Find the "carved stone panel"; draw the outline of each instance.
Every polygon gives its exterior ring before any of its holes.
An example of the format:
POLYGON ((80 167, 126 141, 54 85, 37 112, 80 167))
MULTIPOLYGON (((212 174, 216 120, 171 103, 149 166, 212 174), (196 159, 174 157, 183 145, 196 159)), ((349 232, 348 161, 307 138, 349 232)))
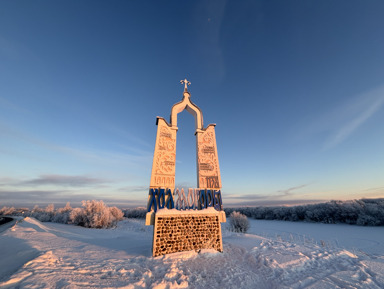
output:
POLYGON ((197 155, 198 187, 208 189, 221 189, 221 179, 218 158, 216 142, 215 129, 215 125, 209 125, 206 129, 202 131, 198 131, 196 134, 197 140, 197 155))
POLYGON ((155 188, 164 187, 173 190, 175 186, 175 173, 176 151, 176 135, 177 129, 171 128, 163 118, 158 118, 158 125, 152 170, 150 185, 150 188, 155 188))

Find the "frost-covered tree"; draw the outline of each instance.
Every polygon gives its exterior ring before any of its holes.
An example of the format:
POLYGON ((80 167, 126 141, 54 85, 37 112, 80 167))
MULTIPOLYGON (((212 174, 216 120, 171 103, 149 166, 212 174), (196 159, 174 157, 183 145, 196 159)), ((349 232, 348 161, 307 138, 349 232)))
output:
POLYGON ((4 206, 1 210, 0 208, 0 215, 11 215, 15 212, 15 208, 13 207, 8 207, 4 206))
POLYGON ((53 222, 65 224, 68 224, 70 221, 70 214, 72 210, 72 207, 71 207, 69 202, 68 201, 66 205, 64 208, 60 208, 56 210, 52 221, 53 222))
POLYGON ((121 210, 115 207, 110 208, 105 205, 103 201, 91 200, 93 201, 83 201, 82 204, 83 208, 79 208, 73 209, 70 215, 70 219, 72 223, 78 225, 90 228, 109 228, 116 225, 118 221, 123 218, 123 214, 121 210))
POLYGON ((233 211, 230 216, 229 223, 229 229, 234 232, 245 233, 248 231, 249 227, 249 222, 247 216, 244 215, 239 212, 235 211, 233 211))
POLYGON ((86 226, 87 222, 88 223, 86 215, 83 208, 74 208, 70 213, 69 220, 72 224, 80 226, 86 226))
POLYGON ((110 207, 109 209, 112 215, 115 220, 115 224, 116 223, 121 220, 123 219, 124 215, 124 214, 121 210, 116 207, 110 207))
POLYGON ((51 213, 47 213, 46 211, 48 207, 48 210, 51 210, 52 207, 49 204, 48 206, 45 210, 41 208, 40 209, 38 205, 35 205, 34 208, 33 208, 30 216, 42 222, 50 222, 51 220, 51 213))

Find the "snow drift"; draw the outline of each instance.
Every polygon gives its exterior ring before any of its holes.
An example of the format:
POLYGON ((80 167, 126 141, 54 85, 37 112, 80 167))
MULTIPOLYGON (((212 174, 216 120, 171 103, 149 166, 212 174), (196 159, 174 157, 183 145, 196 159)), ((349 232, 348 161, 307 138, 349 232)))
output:
POLYGON ((118 223, 116 229, 93 229, 54 223, 42 223, 31 217, 20 221, 13 227, 0 234, 0 288, 203 288, 384 288, 384 233, 382 227, 359 227, 343 225, 334 225, 250 220, 250 234, 240 234, 231 232, 223 228, 224 254, 204 249, 199 253, 192 251, 151 258, 152 227, 144 227, 144 220, 126 219, 118 223), (304 224, 307 236, 298 234, 304 224), (353 246, 346 242, 354 238, 353 246), (340 239, 337 243, 330 241, 334 238, 340 239), (361 243, 364 250, 358 249, 361 243))

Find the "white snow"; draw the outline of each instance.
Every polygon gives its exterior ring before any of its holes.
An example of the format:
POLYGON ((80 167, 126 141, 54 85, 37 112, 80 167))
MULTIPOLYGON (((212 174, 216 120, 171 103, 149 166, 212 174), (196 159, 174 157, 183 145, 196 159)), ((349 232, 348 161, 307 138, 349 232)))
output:
POLYGON ((248 234, 239 234, 228 232, 223 224, 224 253, 219 253, 212 250, 203 250, 199 253, 192 251, 171 254, 155 258, 151 257, 152 226, 146 227, 143 220, 127 219, 118 223, 116 229, 92 229, 53 223, 42 223, 32 218, 27 218, 12 227, 0 233, 0 288, 238 288, 384 288, 384 227, 368 227, 250 220, 251 227, 248 234))

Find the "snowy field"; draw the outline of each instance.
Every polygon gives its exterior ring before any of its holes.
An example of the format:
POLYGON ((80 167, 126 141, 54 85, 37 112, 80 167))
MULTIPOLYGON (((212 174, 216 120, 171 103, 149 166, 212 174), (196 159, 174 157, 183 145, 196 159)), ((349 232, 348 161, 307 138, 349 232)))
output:
POLYGON ((384 227, 364 227, 345 225, 333 225, 272 221, 250 220, 251 228, 247 235, 228 232, 224 223, 223 228, 224 254, 207 250, 197 253, 193 251, 172 254, 155 258, 151 258, 152 227, 145 227, 142 220, 128 219, 121 221, 115 229, 89 229, 68 225, 52 223, 42 223, 32 218, 27 218, 6 230, 0 231, 0 288, 246 288, 384 288, 384 227))

